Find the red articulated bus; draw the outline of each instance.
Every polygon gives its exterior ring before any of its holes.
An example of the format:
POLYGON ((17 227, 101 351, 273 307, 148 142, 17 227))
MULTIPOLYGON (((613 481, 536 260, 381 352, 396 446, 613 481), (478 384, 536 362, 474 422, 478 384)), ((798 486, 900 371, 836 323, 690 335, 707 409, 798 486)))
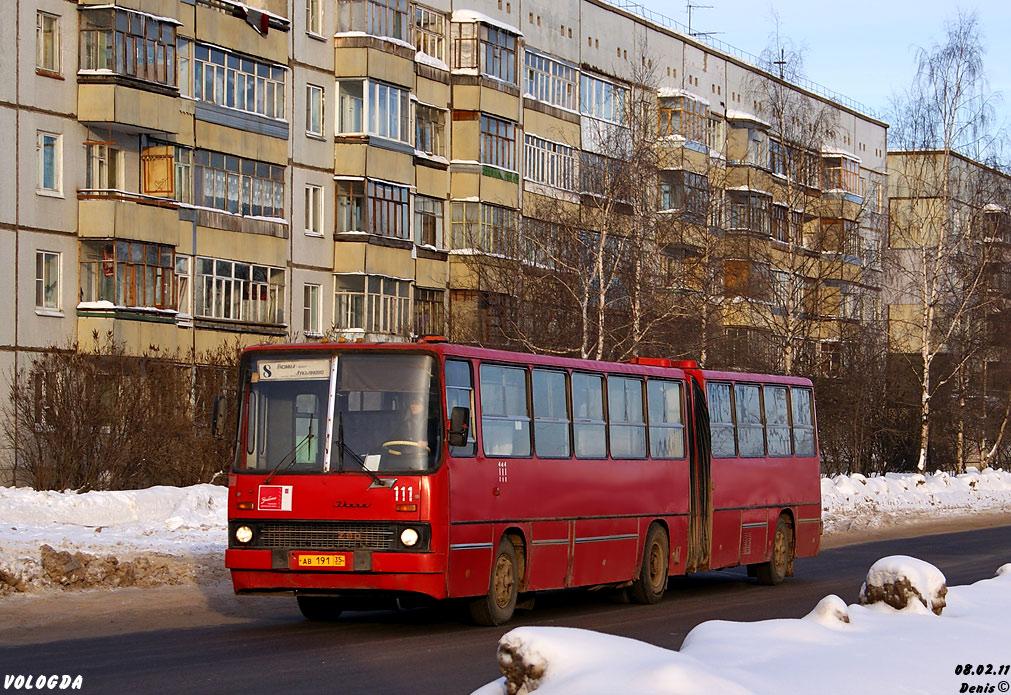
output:
POLYGON ((240 411, 234 468, 229 480, 229 541, 225 559, 237 594, 292 593, 306 619, 334 619, 341 611, 374 607, 377 599, 468 598, 472 617, 480 624, 497 625, 510 619, 520 594, 569 587, 627 587, 631 599, 645 604, 660 601, 669 576, 744 564, 761 583, 776 584, 792 572, 793 558, 817 554, 821 533, 819 463, 813 390, 807 379, 703 370, 693 363, 651 359, 612 363, 534 355, 423 341, 417 344, 325 344, 253 347, 242 354, 240 411))

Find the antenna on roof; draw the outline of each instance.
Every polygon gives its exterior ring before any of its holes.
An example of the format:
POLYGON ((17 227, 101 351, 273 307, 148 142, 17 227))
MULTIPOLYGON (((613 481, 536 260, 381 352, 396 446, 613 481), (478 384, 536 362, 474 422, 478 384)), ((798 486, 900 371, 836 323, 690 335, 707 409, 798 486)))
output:
POLYGON ((780 79, 784 79, 784 68, 788 61, 785 58, 785 49, 781 47, 781 52, 780 59, 772 62, 773 64, 779 66, 779 75, 780 79))
POLYGON ((690 36, 704 36, 709 34, 705 32, 692 32, 692 13, 693 9, 712 9, 713 6, 694 4, 689 0, 686 2, 686 8, 688 16, 688 32, 690 36))

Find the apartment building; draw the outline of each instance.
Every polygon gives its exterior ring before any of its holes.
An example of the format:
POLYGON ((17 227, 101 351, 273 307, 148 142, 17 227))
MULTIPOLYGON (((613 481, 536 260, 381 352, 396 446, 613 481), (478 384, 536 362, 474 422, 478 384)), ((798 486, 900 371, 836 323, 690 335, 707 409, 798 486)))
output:
MULTIPOLYGON (((644 89, 655 96, 658 144, 666 153, 656 193, 664 210, 679 211, 697 227, 717 229, 728 250, 721 265, 725 294, 757 300, 721 308, 725 327, 745 342, 777 331, 831 359, 846 326, 879 316, 884 232, 887 126, 839 97, 781 79, 742 58, 601 0, 563 0, 551 3, 514 0, 114 0, 13 0, 18 20, 0 27, 0 65, 17 79, 0 82, 0 122, 17 144, 0 152, 8 185, 0 189, 0 251, 14 269, 5 275, 0 368, 7 373, 19 356, 77 341, 85 351, 108 334, 138 353, 156 346, 162 355, 199 355, 231 339, 246 343, 283 339, 406 340, 427 333, 492 343, 503 303, 500 288, 486 286, 472 259, 504 255, 527 217, 545 197, 578 208, 590 194, 584 173, 611 157, 607 139, 628 126, 628 106, 644 89)), ((699 252, 688 234, 680 260, 699 252)))

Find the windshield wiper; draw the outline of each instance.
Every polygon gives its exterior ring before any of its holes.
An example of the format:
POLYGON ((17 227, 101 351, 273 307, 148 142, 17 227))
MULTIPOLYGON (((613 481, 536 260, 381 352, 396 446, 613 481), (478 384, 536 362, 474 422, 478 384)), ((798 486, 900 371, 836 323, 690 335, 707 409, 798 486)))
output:
POLYGON ((375 472, 368 468, 363 458, 349 446, 345 443, 343 433, 343 411, 338 411, 338 431, 337 436, 338 458, 338 472, 343 472, 344 456, 345 452, 368 474, 377 485, 384 486, 384 483, 375 472))
POLYGON ((267 485, 274 476, 280 472, 288 470, 296 461, 296 452, 307 442, 312 440, 311 422, 309 426, 309 431, 279 462, 263 481, 262 485, 267 485))

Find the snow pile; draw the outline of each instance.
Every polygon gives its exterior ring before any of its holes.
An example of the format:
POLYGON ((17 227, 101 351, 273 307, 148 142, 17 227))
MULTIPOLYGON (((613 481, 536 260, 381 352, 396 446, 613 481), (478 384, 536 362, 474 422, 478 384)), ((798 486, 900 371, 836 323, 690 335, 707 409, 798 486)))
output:
POLYGON ((860 605, 869 605, 883 603, 897 610, 909 610, 919 612, 928 611, 940 615, 946 604, 945 598, 947 591, 945 576, 938 569, 929 563, 906 556, 898 555, 883 558, 874 563, 868 572, 866 582, 862 585, 859 595, 860 605))
POLYGON ((194 581, 203 575, 221 575, 227 520, 227 488, 207 484, 180 488, 161 486, 142 490, 78 493, 0 487, 0 593, 60 587, 71 588, 146 585, 194 581))
MULTIPOLYGON (((1011 676, 997 673, 1007 661, 1007 626, 1011 620, 1011 572, 1004 572, 992 579, 949 589, 948 606, 941 617, 926 611, 899 611, 879 606, 846 605, 836 596, 827 597, 805 618, 769 620, 751 623, 712 621, 700 624, 689 633, 679 651, 671 651, 630 639, 575 629, 525 626, 508 632, 499 642, 499 660, 506 676, 477 690, 473 695, 612 695, 619 692, 640 695, 682 695, 719 692, 727 695, 790 694, 917 693, 1006 692, 1011 676), (963 673, 966 663, 971 663, 971 676, 963 673), (960 651, 956 645, 973 645, 960 651)), ((916 560, 889 558, 885 564, 903 576, 919 577, 929 582, 937 579, 916 560)))
POLYGON ((970 467, 967 472, 957 476, 941 471, 932 474, 888 473, 883 476, 869 478, 859 474, 821 479, 821 490, 824 526, 826 535, 840 532, 889 526, 900 520, 913 520, 964 515, 988 511, 992 512, 1011 511, 1011 473, 992 469, 981 471, 970 467))

